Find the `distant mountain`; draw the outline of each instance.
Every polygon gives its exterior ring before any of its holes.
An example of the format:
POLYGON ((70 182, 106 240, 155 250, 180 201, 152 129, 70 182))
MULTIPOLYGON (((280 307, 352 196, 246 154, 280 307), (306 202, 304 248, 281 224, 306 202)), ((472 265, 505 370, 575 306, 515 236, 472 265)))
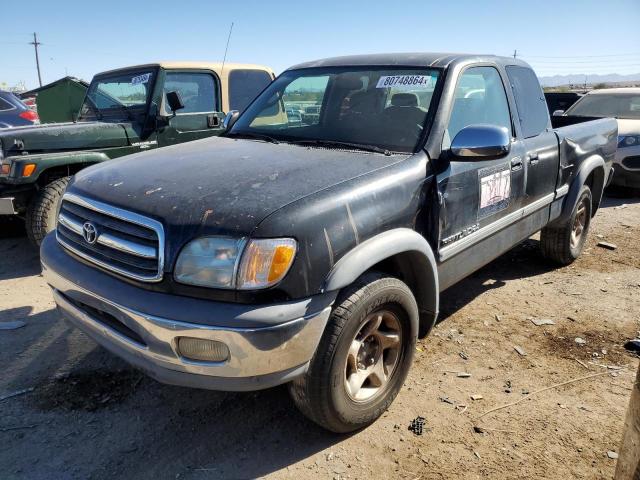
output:
POLYGON ((543 87, 554 87, 572 84, 584 85, 586 76, 587 84, 606 83, 635 82, 640 81, 640 73, 626 75, 614 74, 597 75, 581 74, 558 75, 539 77, 539 79, 543 87))

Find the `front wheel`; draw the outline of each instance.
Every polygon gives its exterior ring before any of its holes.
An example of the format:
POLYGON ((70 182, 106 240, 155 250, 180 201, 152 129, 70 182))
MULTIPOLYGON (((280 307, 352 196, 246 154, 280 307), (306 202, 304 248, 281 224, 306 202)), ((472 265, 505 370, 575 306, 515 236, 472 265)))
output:
POLYGON ((413 359, 417 334, 418 310, 415 299, 407 285, 395 278, 378 273, 371 273, 363 276, 340 296, 329 320, 307 374, 290 384, 290 392, 297 407, 309 418, 326 429, 340 433, 353 431, 371 424, 387 409, 397 395, 404 382, 413 359))
POLYGON ((590 188, 585 184, 581 190, 576 204, 569 220, 559 225, 551 227, 545 227, 541 232, 541 237, 540 244, 543 256, 553 261, 562 265, 568 265, 578 258, 581 253, 585 243, 590 226, 592 207, 592 197, 590 188))
POLYGON ((55 229, 57 221, 57 216, 60 206, 62 197, 71 177, 63 177, 51 182, 38 191, 28 207, 25 218, 27 235, 29 239, 34 245, 39 246, 46 235, 55 229))

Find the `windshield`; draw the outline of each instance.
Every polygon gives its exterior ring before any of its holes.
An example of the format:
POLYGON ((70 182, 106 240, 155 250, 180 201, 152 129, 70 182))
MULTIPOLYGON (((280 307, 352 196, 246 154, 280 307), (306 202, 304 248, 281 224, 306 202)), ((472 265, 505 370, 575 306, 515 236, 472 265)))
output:
POLYGON ((240 117, 227 136, 242 136, 268 139, 275 141, 309 143, 321 145, 340 144, 374 150, 382 149, 394 152, 412 152, 417 149, 423 133, 435 86, 439 77, 439 71, 434 69, 419 69, 378 67, 374 68, 332 67, 286 71, 271 84, 240 117))
POLYGON ((579 116, 602 117, 612 117, 620 119, 640 119, 640 94, 614 94, 601 93, 597 94, 586 95, 572 106, 567 112, 568 115, 579 116))
POLYGON ((88 89, 80 114, 80 119, 88 120, 101 119, 113 121, 120 121, 133 120, 137 116, 146 112, 146 107, 154 84, 155 70, 141 71, 122 73, 96 78, 92 82, 88 89))

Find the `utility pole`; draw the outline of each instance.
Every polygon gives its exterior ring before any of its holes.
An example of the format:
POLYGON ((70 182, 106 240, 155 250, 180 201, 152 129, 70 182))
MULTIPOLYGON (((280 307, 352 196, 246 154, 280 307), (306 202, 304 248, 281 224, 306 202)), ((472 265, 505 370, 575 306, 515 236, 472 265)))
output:
POLYGON ((41 78, 40 65, 39 63, 38 46, 42 44, 37 40, 37 35, 35 32, 33 33, 34 41, 29 44, 34 45, 36 62, 38 75, 39 85, 41 88, 42 86, 42 82, 41 78))
POLYGON ((513 56, 514 60, 517 56, 517 50, 514 50, 513 56))

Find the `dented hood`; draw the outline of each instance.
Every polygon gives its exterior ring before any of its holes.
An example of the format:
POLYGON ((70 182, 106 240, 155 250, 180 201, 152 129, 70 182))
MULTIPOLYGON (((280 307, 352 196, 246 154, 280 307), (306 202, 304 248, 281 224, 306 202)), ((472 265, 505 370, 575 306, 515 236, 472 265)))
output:
POLYGON ((0 130, 0 140, 7 155, 20 154, 22 150, 31 153, 43 153, 55 151, 68 151, 84 149, 95 149, 127 146, 130 142, 130 137, 132 130, 123 124, 102 122, 80 122, 76 123, 45 124, 0 130))
POLYGON ((68 191, 160 220, 167 231, 168 255, 187 241, 199 235, 220 235, 247 236, 267 216, 285 205, 336 184, 373 171, 405 159, 408 155, 387 155, 362 152, 302 147, 286 144, 273 144, 256 141, 216 137, 132 155, 91 167, 78 173, 68 191))

